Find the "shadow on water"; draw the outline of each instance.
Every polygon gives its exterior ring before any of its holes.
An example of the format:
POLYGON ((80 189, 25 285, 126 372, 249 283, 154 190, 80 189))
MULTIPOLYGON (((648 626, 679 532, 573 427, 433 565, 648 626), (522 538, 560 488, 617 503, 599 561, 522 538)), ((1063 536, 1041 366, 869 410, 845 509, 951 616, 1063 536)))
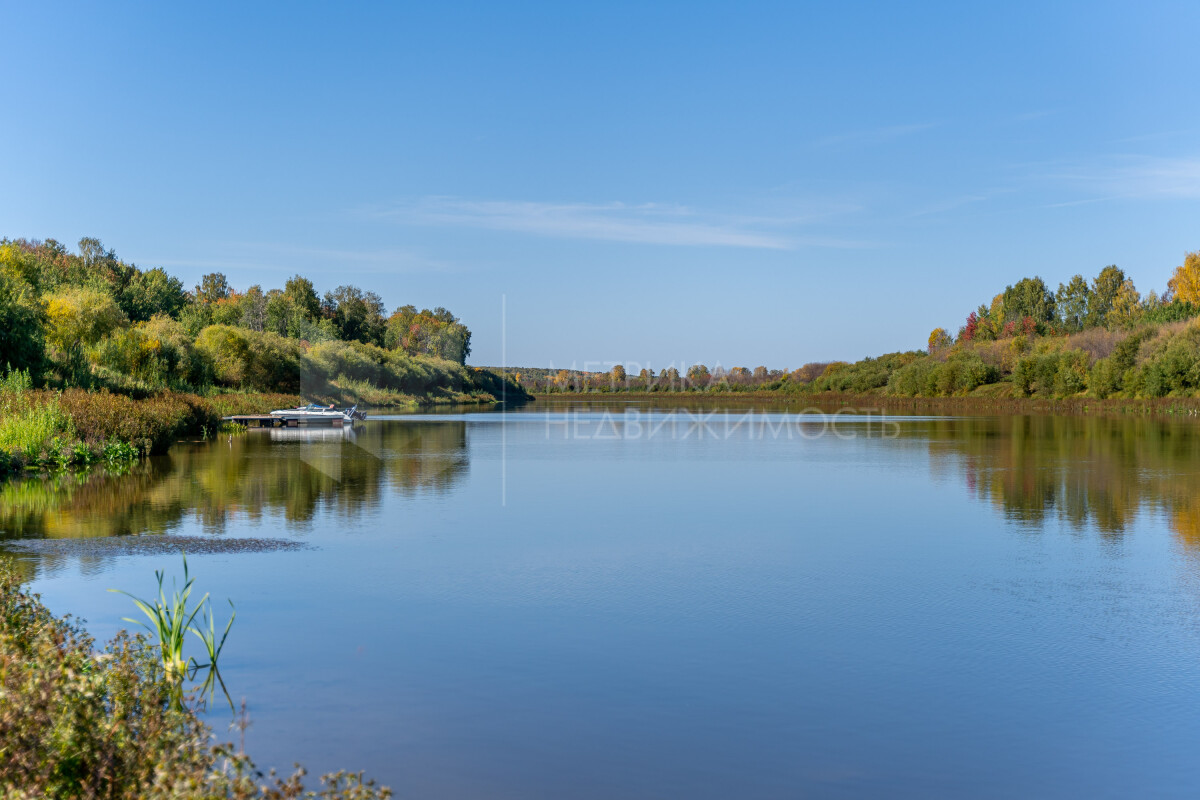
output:
POLYGON ((467 469, 467 432, 462 421, 428 425, 367 425, 355 432, 328 430, 287 430, 257 431, 212 442, 180 443, 165 456, 148 459, 122 471, 95 470, 16 480, 0 484, 0 539, 81 538, 170 533, 186 521, 196 521, 205 533, 223 534, 229 522, 277 515, 302 527, 322 509, 352 517, 390 491, 408 494, 448 492, 467 469))

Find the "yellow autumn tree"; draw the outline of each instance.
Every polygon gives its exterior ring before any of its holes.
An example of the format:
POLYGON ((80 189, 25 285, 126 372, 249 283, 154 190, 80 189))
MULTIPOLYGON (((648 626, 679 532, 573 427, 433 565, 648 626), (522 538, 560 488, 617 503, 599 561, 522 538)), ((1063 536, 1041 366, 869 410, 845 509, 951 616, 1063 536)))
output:
POLYGON ((1169 290, 1174 298, 1183 302, 1195 305, 1200 305, 1200 251, 1186 253, 1184 264, 1176 269, 1168 284, 1169 290))
POLYGON ((61 353, 65 354, 79 347, 95 344, 111 332, 128 324, 128 320, 110 295, 91 288, 73 288, 47 296, 46 309, 47 330, 45 339, 61 353))
POLYGON ((928 351, 932 352, 950 347, 953 342, 948 332, 943 327, 937 327, 930 333, 928 341, 928 351))

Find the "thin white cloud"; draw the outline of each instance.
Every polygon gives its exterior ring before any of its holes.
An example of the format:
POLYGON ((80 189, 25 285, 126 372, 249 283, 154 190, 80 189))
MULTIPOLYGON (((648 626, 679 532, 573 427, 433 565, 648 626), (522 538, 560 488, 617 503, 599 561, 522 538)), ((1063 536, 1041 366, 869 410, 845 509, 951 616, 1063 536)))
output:
POLYGON ((1200 199, 1200 157, 1164 157, 1129 155, 1108 158, 1098 162, 1057 169, 1049 169, 1042 177, 1064 184, 1090 195, 1090 199, 1200 199))
POLYGON ((372 217, 410 225, 459 227, 511 232, 550 237, 678 246, 712 246, 759 249, 792 249, 798 246, 859 247, 865 243, 829 237, 800 234, 795 229, 809 221, 803 217, 734 216, 705 213, 680 205, 607 203, 554 203, 525 201, 477 200, 449 197, 428 197, 417 201, 366 213, 372 217))
POLYGON ((229 242, 213 246, 205 256, 197 258, 147 259, 142 261, 166 267, 185 267, 223 271, 244 270, 257 270, 277 272, 302 272, 306 274, 332 274, 345 272, 349 268, 355 273, 441 272, 453 270, 452 266, 401 250, 392 249, 360 250, 258 242, 229 242))

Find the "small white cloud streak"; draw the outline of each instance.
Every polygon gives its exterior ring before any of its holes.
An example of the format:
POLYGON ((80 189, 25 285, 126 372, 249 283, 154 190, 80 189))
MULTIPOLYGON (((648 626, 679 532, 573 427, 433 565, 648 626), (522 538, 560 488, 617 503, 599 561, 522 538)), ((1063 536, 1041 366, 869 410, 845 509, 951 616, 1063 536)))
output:
POLYGON ((577 238, 647 244, 697 246, 723 246, 749 248, 788 249, 790 243, 778 235, 691 219, 692 213, 681 207, 649 205, 630 206, 620 203, 598 204, 562 204, 503 201, 479 201, 450 198, 428 198, 412 206, 383 213, 390 218, 411 223, 479 228, 565 238, 577 238))
POLYGON ((424 258, 405 251, 391 249, 371 250, 348 250, 276 243, 241 242, 224 244, 212 249, 236 252, 240 255, 225 257, 209 257, 194 259, 142 259, 166 267, 187 267, 222 271, 250 269, 277 272, 300 272, 315 274, 342 273, 351 265, 352 272, 365 274, 411 272, 430 272, 453 271, 449 265, 424 258))
POLYGON ((410 225, 460 227, 521 233, 549 237, 674 246, 710 246, 786 250, 801 246, 842 247, 864 247, 867 243, 818 236, 790 235, 786 231, 808 222, 805 218, 738 217, 706 214, 679 205, 607 203, 559 203, 477 200, 448 197, 427 197, 416 202, 382 210, 367 211, 369 216, 410 225))
MULTIPOLYGON (((1043 177, 1072 186, 1093 195, 1097 199, 1200 199, 1200 157, 1184 157, 1120 156, 1098 163, 1048 172, 1043 177)), ((1069 205, 1088 201, 1080 200, 1058 205, 1069 205)))

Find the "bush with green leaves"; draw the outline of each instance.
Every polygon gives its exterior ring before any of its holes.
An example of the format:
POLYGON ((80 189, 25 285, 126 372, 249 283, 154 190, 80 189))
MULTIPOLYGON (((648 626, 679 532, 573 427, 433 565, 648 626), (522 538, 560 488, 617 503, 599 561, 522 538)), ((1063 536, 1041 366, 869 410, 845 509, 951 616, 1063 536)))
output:
POLYGON ((811 383, 812 391, 825 392, 866 393, 882 388, 887 385, 892 374, 896 371, 912 363, 921 357, 921 353, 914 351, 891 353, 874 358, 867 358, 851 364, 836 363, 829 365, 821 376, 811 383))
POLYGON ((1092 366, 1088 383, 1089 391, 1098 398, 1107 398, 1127 389, 1126 378, 1134 370, 1142 344, 1152 335, 1152 331, 1149 329, 1133 333, 1121 340, 1115 347, 1110 355, 1095 362, 1092 366))
MULTIPOLYGON (((0 362, 10 369, 27 369, 39 375, 45 361, 46 349, 44 332, 45 312, 33 287, 14 269, 6 269, 0 262, 0 362)), ((10 248, 0 246, 0 256, 10 248)))
POLYGON ((978 387, 999 380, 1000 374, 995 367, 987 363, 974 351, 954 353, 942 363, 931 357, 920 358, 898 369, 890 376, 887 386, 887 393, 894 395, 912 397, 943 397, 969 394, 978 387))
POLYGON ((23 584, 16 563, 0 556, 0 795, 9 800, 108 798, 114 800, 373 800, 391 797, 391 792, 353 774, 339 773, 322 777, 319 790, 305 791, 303 769, 285 779, 259 773, 247 756, 228 745, 212 746, 212 731, 199 719, 191 703, 179 703, 176 687, 163 668, 160 651, 144 637, 120 632, 101 652, 77 621, 56 617, 23 584))
POLYGON ((1140 373, 1136 379, 1145 395, 1156 397, 1171 395, 1191 395, 1200 389, 1200 325, 1192 324, 1173 336, 1164 343, 1160 343, 1141 366, 1140 373))
POLYGON ((1019 358, 1013 371, 1012 382, 1017 392, 1023 396, 1064 397, 1081 393, 1089 388, 1091 369, 1087 354, 1081 350, 1072 349, 1063 351, 1054 350, 1034 353, 1019 358))
POLYGON ((206 326, 195 339, 195 350, 208 362, 215 380, 223 386, 247 388, 260 391, 295 392, 300 390, 305 369, 305 355, 299 343, 272 333, 252 331, 227 325, 206 326))

